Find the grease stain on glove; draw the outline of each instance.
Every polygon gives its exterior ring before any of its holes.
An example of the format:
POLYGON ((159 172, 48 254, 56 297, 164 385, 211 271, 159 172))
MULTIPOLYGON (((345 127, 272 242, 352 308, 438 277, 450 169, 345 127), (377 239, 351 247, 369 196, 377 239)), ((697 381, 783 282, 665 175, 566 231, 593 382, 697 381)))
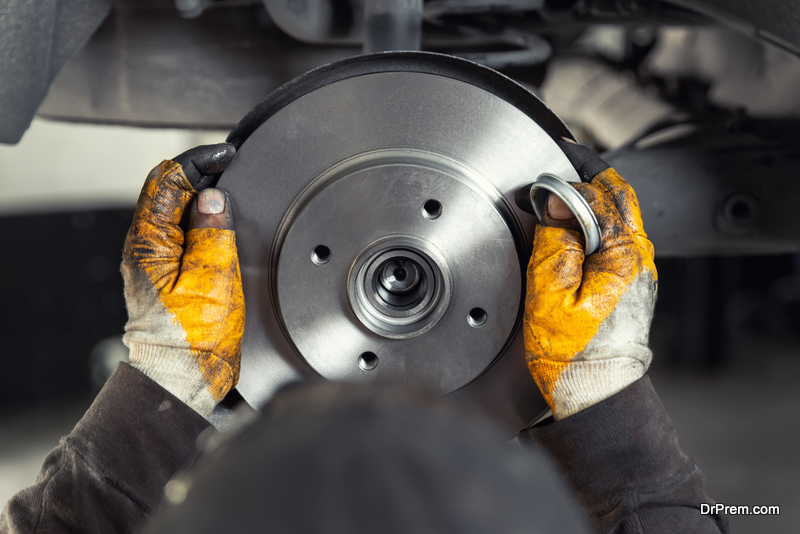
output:
POLYGON ((173 161, 164 161, 150 173, 141 192, 133 222, 125 243, 122 267, 129 318, 123 340, 130 349, 130 363, 206 418, 214 407, 237 383, 245 310, 234 232, 230 223, 224 228, 191 228, 184 234, 181 223, 197 193, 180 165, 173 161))
POLYGON ((533 251, 528 267, 524 325, 524 338, 529 369, 543 395, 553 411, 556 420, 562 419, 615 394, 643 376, 653 358, 647 342, 656 297, 657 273, 653 260, 654 250, 644 231, 638 201, 631 187, 610 167, 596 175, 591 183, 573 184, 587 198, 602 230, 602 246, 587 258, 584 254, 584 239, 579 231, 562 228, 538 226, 535 233, 533 251))

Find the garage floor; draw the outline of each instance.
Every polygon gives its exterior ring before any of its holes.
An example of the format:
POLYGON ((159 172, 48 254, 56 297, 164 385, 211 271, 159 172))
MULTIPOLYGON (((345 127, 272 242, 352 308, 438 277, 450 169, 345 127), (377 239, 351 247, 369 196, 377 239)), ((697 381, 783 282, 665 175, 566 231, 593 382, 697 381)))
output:
POLYGON ((696 375, 682 376, 674 374, 652 373, 652 379, 677 429, 683 448, 687 455, 694 457, 706 476, 708 494, 718 502, 728 505, 780 505, 781 516, 729 516, 732 533, 797 533, 800 520, 800 456, 797 445, 800 441, 800 388, 796 387, 800 373, 800 346, 775 342, 765 351, 763 340, 742 340, 737 351, 751 355, 748 363, 712 379, 700 379, 696 375))

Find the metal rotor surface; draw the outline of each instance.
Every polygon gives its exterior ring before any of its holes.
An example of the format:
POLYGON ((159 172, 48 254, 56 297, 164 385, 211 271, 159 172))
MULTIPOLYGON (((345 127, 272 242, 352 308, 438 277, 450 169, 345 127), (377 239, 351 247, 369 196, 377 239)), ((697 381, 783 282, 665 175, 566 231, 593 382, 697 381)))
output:
MULTIPOLYGON (((559 120, 531 94, 526 113, 497 95, 522 89, 509 79, 463 60, 464 73, 476 68, 499 88, 481 84, 418 66, 437 63, 437 54, 402 54, 414 67, 406 71, 397 68, 397 54, 376 54, 374 72, 330 78, 336 68, 326 67, 327 84, 284 99, 284 106, 272 108, 252 130, 220 182, 233 201, 247 312, 240 381, 237 388, 246 400, 259 407, 283 384, 315 373, 331 379, 366 380, 397 379, 483 404, 514 427, 521 428, 546 407, 526 369, 520 329, 525 265, 529 257, 535 218, 515 207, 514 192, 543 172, 574 182, 580 179, 552 138, 530 115, 534 108, 550 126, 559 120), (382 73, 379 63, 385 58, 394 68, 382 73)), ((453 58, 441 59, 452 67, 453 58)))

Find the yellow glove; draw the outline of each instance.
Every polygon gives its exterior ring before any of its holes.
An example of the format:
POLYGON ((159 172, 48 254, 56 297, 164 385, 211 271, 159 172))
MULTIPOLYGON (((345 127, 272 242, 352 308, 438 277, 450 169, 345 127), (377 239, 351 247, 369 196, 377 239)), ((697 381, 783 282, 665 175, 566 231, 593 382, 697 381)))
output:
MULTIPOLYGON (((657 292, 657 272, 653 262, 654 250, 644 231, 638 201, 633 190, 616 172, 586 147, 561 144, 562 148, 586 182, 573 185, 588 201, 601 227, 603 245, 595 252, 585 258, 583 235, 575 229, 540 225, 536 228, 532 255, 528 268, 524 323, 524 338, 529 369, 556 419, 562 419, 615 394, 643 376, 652 359, 648 338, 657 292)), ((561 217, 544 216, 545 224, 572 225, 561 217)), ((551 196, 548 208, 557 207, 551 196)))
POLYGON ((222 144, 195 148, 170 161, 164 161, 149 174, 139 198, 135 215, 124 246, 122 269, 129 318, 123 340, 130 350, 130 363, 203 416, 208 417, 215 406, 238 382, 245 309, 231 211, 223 191, 207 188, 198 194, 194 186, 207 184, 230 163, 235 151, 232 145, 222 144), (188 219, 188 230, 185 234, 180 224, 188 219))

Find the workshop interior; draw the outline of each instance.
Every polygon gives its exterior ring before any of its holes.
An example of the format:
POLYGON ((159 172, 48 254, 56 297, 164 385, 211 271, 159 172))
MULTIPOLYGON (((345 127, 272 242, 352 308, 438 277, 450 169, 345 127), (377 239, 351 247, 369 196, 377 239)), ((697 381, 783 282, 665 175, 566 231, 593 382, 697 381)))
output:
POLYGON ((260 407, 280 385, 305 376, 361 380, 392 376, 484 404, 522 429, 547 408, 528 383, 520 384, 520 290, 536 216, 520 207, 513 194, 545 172, 579 182, 562 153, 541 149, 566 136, 593 147, 635 188, 659 273, 659 295, 650 340, 655 359, 650 374, 689 455, 697 458, 708 479, 708 492, 722 503, 781 505, 782 516, 729 518, 735 532, 791 532, 800 517, 800 462, 794 450, 800 429, 800 224, 793 222, 800 200, 800 9, 793 0, 146 0, 9 1, 0 8, 0 226, 3 318, 0 324, 0 502, 32 482, 42 458, 75 423, 127 350, 121 341, 126 315, 118 262, 141 184, 153 165, 192 146, 231 140, 241 153, 218 183, 234 200, 247 311, 239 400, 260 407), (334 336, 341 351, 322 353, 314 348, 319 336, 334 336), (368 178, 378 169, 392 175, 392 191, 368 178), (411 364, 396 365, 396 352, 420 354, 411 364), (498 288, 485 282, 487 268, 508 284, 498 288), (467 111, 456 120, 439 110, 462 106, 467 111), (487 179, 500 167, 507 181, 487 179), (353 317, 338 312, 353 302, 353 317))

